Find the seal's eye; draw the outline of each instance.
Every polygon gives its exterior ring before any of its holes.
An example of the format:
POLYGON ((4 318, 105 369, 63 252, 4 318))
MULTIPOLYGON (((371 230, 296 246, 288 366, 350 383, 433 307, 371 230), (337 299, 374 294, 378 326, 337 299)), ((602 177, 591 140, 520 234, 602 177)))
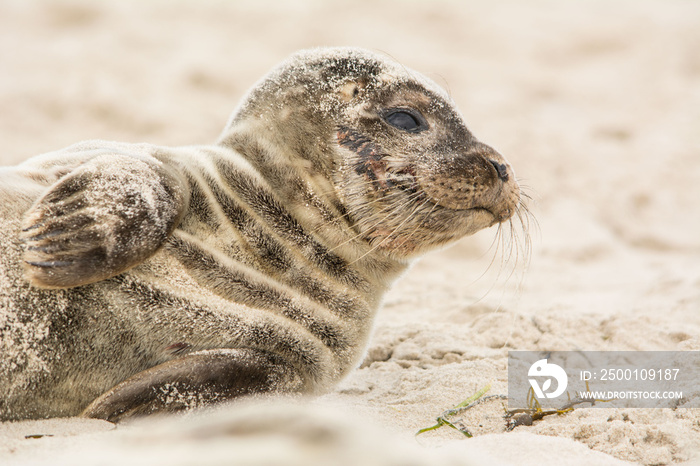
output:
POLYGON ((422 131, 428 128, 427 122, 419 112, 411 109, 391 109, 384 114, 383 117, 389 124, 404 131, 413 132, 417 132, 422 131))

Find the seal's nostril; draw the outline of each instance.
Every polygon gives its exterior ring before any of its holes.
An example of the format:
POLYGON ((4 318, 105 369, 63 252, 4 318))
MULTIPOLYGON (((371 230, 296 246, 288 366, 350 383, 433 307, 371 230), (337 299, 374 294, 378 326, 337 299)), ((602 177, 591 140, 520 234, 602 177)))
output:
POLYGON ((508 181, 509 176, 508 174, 506 165, 497 162, 490 159, 490 163, 493 165, 497 172, 499 178, 503 181, 508 181))

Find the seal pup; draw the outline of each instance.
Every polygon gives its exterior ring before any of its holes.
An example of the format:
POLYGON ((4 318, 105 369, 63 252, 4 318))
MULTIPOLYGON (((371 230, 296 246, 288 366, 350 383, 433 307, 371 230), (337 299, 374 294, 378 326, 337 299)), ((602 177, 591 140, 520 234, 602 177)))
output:
POLYGON ((384 57, 359 49, 333 48, 304 51, 292 56, 251 89, 214 145, 177 148, 98 141, 82 143, 0 170, 0 419, 18 419, 81 415, 113 421, 159 411, 169 412, 256 393, 277 392, 320 393, 326 391, 360 363, 382 295, 416 256, 508 219, 519 209, 520 191, 511 167, 498 152, 474 138, 450 97, 430 80, 384 57))

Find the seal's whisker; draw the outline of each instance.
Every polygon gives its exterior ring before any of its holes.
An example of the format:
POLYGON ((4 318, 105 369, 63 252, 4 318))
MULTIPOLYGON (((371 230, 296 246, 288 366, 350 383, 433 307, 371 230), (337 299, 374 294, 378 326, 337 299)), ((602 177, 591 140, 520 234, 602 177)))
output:
MULTIPOLYGON (((410 233, 407 234, 405 239, 397 246, 397 249, 399 249, 410 240, 413 239, 413 236, 418 230, 421 226, 422 222, 418 222, 416 226, 412 229, 410 233)), ((425 216, 428 218, 439 204, 439 199, 433 206, 430 210, 425 216)))
POLYGON ((524 204, 516 211, 517 217, 521 224, 524 236, 524 244, 523 246, 526 260, 529 261, 531 255, 532 247, 532 241, 530 231, 530 221, 531 219, 536 222, 536 218, 535 218, 524 204))
MULTIPOLYGON (((349 219, 350 211, 345 213, 337 216, 333 219, 329 221, 321 223, 312 229, 313 234, 317 232, 322 228, 331 225, 343 218, 349 219)), ((391 198, 398 197, 404 193, 401 191, 397 191, 386 195, 380 198, 376 198, 368 201, 366 204, 367 206, 371 206, 379 202, 384 201, 391 200, 391 198)), ((373 216, 379 213, 394 207, 390 205, 384 207, 378 212, 372 215, 373 216)), ((367 182, 368 185, 371 182, 367 182)))
POLYGON ((511 230, 511 236, 516 255, 515 261, 513 263, 513 270, 509 278, 519 269, 521 271, 519 279, 515 290, 519 293, 523 285, 526 273, 530 266, 532 254, 532 237, 530 231, 530 220, 534 221, 537 227, 536 219, 529 209, 524 199, 532 200, 530 195, 521 191, 521 197, 516 208, 514 216, 509 219, 509 226, 511 230), (516 230, 515 221, 520 223, 520 228, 516 230), (522 233, 522 236, 518 233, 522 233))
MULTIPOLYGON (((399 206, 403 203, 410 203, 417 199, 420 195, 420 193, 414 193, 402 199, 397 195, 397 199, 388 199, 394 195, 388 196, 380 200, 392 200, 388 205, 366 217, 362 217, 361 215, 356 215, 356 217, 361 219, 358 223, 364 226, 374 221, 381 216, 380 220, 376 222, 368 229, 373 229, 375 228, 390 215, 394 213, 400 213, 399 206)), ((366 203, 366 207, 372 206, 375 202, 366 203)), ((399 192, 394 194, 400 194, 399 192)))
MULTIPOLYGON (((490 262, 481 274, 473 281, 476 282, 484 278, 493 267, 496 262, 496 257, 503 257, 499 253, 499 251, 502 247, 503 223, 499 223, 497 230, 492 242, 486 252, 487 254, 492 251, 493 251, 490 262)), ((474 300, 474 303, 478 303, 488 296, 498 282, 502 269, 502 264, 497 273, 495 278, 484 292, 474 300)))
POLYGON ((501 271, 506 270, 507 264, 512 264, 510 269, 505 278, 506 283, 511 278, 517 269, 517 265, 520 257, 520 250, 518 246, 517 237, 515 234, 511 217, 507 223, 502 223, 503 229, 508 228, 508 234, 503 233, 502 238, 502 264, 501 271))
MULTIPOLYGON (((400 191, 395 192, 379 198, 372 199, 366 202, 366 206, 372 206, 380 202, 390 201, 393 198, 400 197, 401 194, 404 194, 400 191)), ((381 209, 379 212, 382 212, 393 207, 390 204, 381 209)), ((346 212, 346 213, 337 217, 340 218, 349 216, 350 212, 346 212)), ((334 219, 334 221, 338 219, 334 219)), ((330 222, 326 223, 327 224, 330 222)))
MULTIPOLYGON (((508 235, 503 234, 502 245, 503 248, 502 253, 502 267, 499 273, 499 279, 505 269, 507 272, 503 281, 506 283, 511 280, 511 279, 518 269, 518 264, 520 256, 520 252, 517 241, 517 236, 514 231, 512 217, 507 221, 508 235), (506 268, 507 264, 511 264, 509 269, 506 268), (505 253, 506 249, 508 249, 507 256, 505 253)), ((502 290, 496 312, 502 308, 505 297, 506 289, 505 286, 502 290)), ((503 223, 503 228, 506 229, 506 223, 503 223)))
MULTIPOLYGON (((504 277, 507 283, 517 272, 520 277, 515 289, 520 290, 530 263, 532 247, 530 231, 530 219, 536 222, 535 218, 531 213, 525 201, 521 198, 516 206, 514 214, 507 222, 499 224, 496 233, 488 251, 493 251, 491 261, 484 271, 475 281, 481 280, 494 266, 498 256, 500 265, 495 277, 488 288, 476 301, 480 301, 486 297, 504 277), (508 271, 504 276, 504 272, 509 263, 511 265, 508 271), (515 222, 520 223, 518 228, 515 222)), ((504 296, 503 294, 496 311, 500 310, 504 296)), ((530 195, 525 195, 525 199, 530 199, 530 195)))
MULTIPOLYGON (((373 252, 383 245, 393 234, 400 230, 400 229, 405 223, 411 219, 416 211, 421 206, 413 206, 413 211, 407 215, 405 219, 396 227, 384 238, 380 242, 374 246, 368 251, 350 263, 349 266, 359 261, 369 254, 373 252)), ((410 202, 406 202, 402 207, 404 207, 410 204, 410 202)))
MULTIPOLYGON (((539 232, 540 228, 536 217, 532 213, 527 203, 521 199, 516 209, 516 213, 522 227, 524 238, 523 250, 526 261, 526 265, 529 265, 532 252, 532 228, 534 227, 535 231, 539 232)), ((531 199, 533 198, 526 195, 526 198, 531 199)))
MULTIPOLYGON (((375 229, 393 216, 401 216, 403 207, 410 206, 418 195, 418 193, 416 193, 403 200, 398 200, 389 207, 391 207, 391 211, 378 220, 371 226, 365 229, 367 231, 371 231, 375 229)), ((420 206, 413 206, 414 211, 409 213, 406 217, 391 233, 397 230, 407 221, 409 220, 414 213, 420 206)), ((377 217, 377 214, 373 214, 369 219, 377 217)), ((365 220, 363 223, 367 223, 365 220)))
POLYGON ((521 250, 518 240, 518 235, 516 234, 513 222, 513 218, 511 217, 508 222, 509 235, 507 240, 509 250, 507 262, 512 264, 511 269, 506 278, 506 282, 510 280, 517 270, 522 257, 526 254, 524 250, 521 250), (514 258, 511 262, 511 259, 514 255, 514 258))
POLYGON ((523 233, 524 235, 522 248, 518 243, 519 236, 515 233, 515 228, 513 224, 513 219, 511 219, 511 226, 513 233, 514 240, 516 243, 516 247, 518 251, 522 250, 523 261, 516 261, 514 267, 518 265, 519 262, 522 263, 521 273, 516 288, 519 292, 522 288, 526 273, 530 266, 531 254, 531 243, 530 236, 527 232, 521 214, 518 215, 518 220, 521 224, 523 233))
MULTIPOLYGON (((402 208, 412 203, 418 193, 415 193, 405 199, 399 199, 379 211, 364 219, 362 224, 366 224, 370 221, 375 220, 374 224, 363 230, 367 231, 371 231, 377 228, 381 223, 386 221, 393 214, 399 214, 402 208), (380 215, 385 211, 389 211, 386 215, 382 216, 380 215)), ((332 252, 345 245, 361 237, 367 233, 364 232, 360 232, 349 238, 343 242, 333 247, 328 251, 332 252)))
MULTIPOLYGON (((368 186, 375 186, 377 182, 376 180, 371 180, 367 180, 357 181, 353 183, 353 187, 358 188, 364 188, 368 186)), ((330 188, 332 189, 314 191, 314 194, 321 197, 326 197, 337 194, 338 189, 334 188, 330 188)))

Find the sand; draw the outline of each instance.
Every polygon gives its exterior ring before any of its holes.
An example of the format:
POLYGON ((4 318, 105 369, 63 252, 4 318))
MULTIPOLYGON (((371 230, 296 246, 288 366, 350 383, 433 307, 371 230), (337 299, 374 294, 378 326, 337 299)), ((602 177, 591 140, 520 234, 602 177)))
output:
POLYGON ((473 133, 506 155, 530 197, 534 219, 530 222, 531 254, 523 255, 524 234, 511 247, 508 233, 492 247, 496 229, 487 230, 421 260, 400 280, 386 298, 365 363, 331 393, 312 401, 258 401, 176 418, 154 419, 116 427, 101 421, 66 419, 0 424, 0 464, 489 464, 667 464, 700 461, 700 401, 696 398, 676 409, 580 409, 505 432, 502 400, 488 401, 459 419, 475 436, 469 440, 447 426, 414 438, 416 430, 434 424, 436 417, 490 383, 490 394, 506 394, 508 350, 700 350, 700 3, 682 0, 479 2, 472 1, 332 2, 116 1, 41 2, 4 0, 0 5, 0 163, 6 165, 83 140, 96 138, 167 145, 200 144, 215 140, 243 93, 271 67, 297 49, 319 45, 356 45, 384 52, 444 85, 459 105, 473 133))

